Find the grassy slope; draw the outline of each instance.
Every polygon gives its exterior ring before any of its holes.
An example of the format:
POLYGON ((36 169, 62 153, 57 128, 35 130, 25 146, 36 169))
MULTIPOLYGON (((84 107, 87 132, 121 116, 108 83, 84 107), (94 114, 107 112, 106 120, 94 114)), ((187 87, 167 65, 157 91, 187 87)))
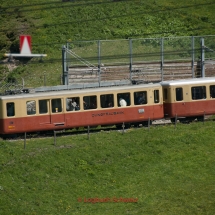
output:
POLYGON ((27 140, 27 149, 23 150, 23 141, 1 141, 0 168, 1 173, 0 184, 0 208, 1 214, 103 214, 161 214, 165 215, 180 214, 214 214, 215 208, 215 184, 214 179, 215 175, 214 166, 215 147, 214 126, 214 122, 207 122, 204 126, 201 122, 188 125, 178 125, 175 131, 174 126, 153 127, 150 131, 146 129, 130 130, 123 135, 115 131, 107 133, 91 134, 89 141, 85 135, 57 138, 57 147, 53 147, 53 139, 27 140), (97 198, 138 198, 138 203, 133 203, 84 203, 84 198, 97 198), (82 198, 82 202, 78 202, 78 198, 82 198))
MULTIPOLYGON (((62 73, 61 64, 61 47, 68 41, 85 40, 108 39, 134 38, 174 36, 201 35, 209 35, 214 34, 215 14, 214 15, 215 4, 191 7, 186 6, 193 5, 205 4, 212 1, 193 0, 188 3, 184 0, 180 1, 160 0, 153 1, 149 0, 143 1, 139 0, 131 1, 96 1, 101 4, 89 4, 94 1, 76 1, 72 2, 46 1, 46 3, 53 2, 57 4, 19 8, 11 8, 4 10, 0 14, 1 31, 0 32, 0 55, 10 51, 15 52, 19 52, 19 34, 31 34, 33 43, 33 53, 45 53, 49 55, 44 61, 48 63, 39 63, 36 59, 26 66, 20 66, 19 71, 15 71, 11 76, 19 77, 25 77, 27 84, 33 86, 43 85, 41 77, 47 73, 47 84, 52 85, 59 84, 59 77, 62 73), (56 8, 48 9, 52 6, 56 6, 56 8), (29 10, 22 13, 21 10, 29 10)), ((18 1, 14 0, 12 5, 10 1, 3 1, 0 7, 4 8, 13 5, 22 5, 40 3, 45 3, 41 0, 35 0, 34 2, 27 0, 18 1)), ((5 73, 0 76, 6 77, 5 73)))

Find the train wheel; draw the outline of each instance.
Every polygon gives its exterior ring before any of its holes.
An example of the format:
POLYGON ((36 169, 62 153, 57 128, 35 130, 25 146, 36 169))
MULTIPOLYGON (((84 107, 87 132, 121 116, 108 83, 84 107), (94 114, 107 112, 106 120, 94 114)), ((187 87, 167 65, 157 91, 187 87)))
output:
POLYGON ((171 118, 170 121, 171 119, 171 123, 175 123, 175 118, 171 118))
POLYGON ((204 116, 198 116, 197 119, 197 121, 199 121, 203 122, 204 120, 204 116))
POLYGON ((180 118, 178 119, 180 123, 189 123, 189 120, 186 118, 180 118))
POLYGON ((144 121, 142 122, 142 126, 147 127, 150 125, 152 125, 152 121, 151 119, 148 126, 148 121, 144 121))
POLYGON ((122 129, 122 124, 116 124, 116 128, 118 129, 122 129))
POLYGON ((135 127, 139 127, 139 123, 133 123, 134 128, 135 127))
POLYGON ((130 123, 126 123, 125 125, 125 129, 127 129, 131 127, 131 124, 130 123))

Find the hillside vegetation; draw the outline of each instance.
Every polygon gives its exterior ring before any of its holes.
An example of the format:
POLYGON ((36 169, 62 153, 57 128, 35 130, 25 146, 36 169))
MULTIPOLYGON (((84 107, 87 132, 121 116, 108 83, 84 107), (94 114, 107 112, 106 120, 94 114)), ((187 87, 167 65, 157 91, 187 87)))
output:
MULTIPOLYGON (((103 0, 90 0, 86 1, 80 0, 73 0, 65 2, 60 1, 52 1, 34 0, 33 2, 29 0, 14 0, 12 4, 10 1, 2 1, 0 8, 0 55, 3 60, 3 54, 8 52, 19 53, 19 35, 24 34, 28 34, 32 35, 32 53, 44 53, 48 54, 43 63, 39 63, 39 59, 33 59, 25 66, 21 65, 11 73, 10 71, 2 67, 1 80, 7 80, 7 76, 12 77, 24 77, 43 81, 44 74, 48 77, 52 79, 48 84, 59 84, 61 71, 61 47, 68 41, 96 40, 115 39, 138 38, 165 37, 183 36, 214 35, 215 17, 215 3, 210 0, 192 0, 188 2, 184 0, 179 1, 167 0, 127 0, 123 1, 103 0)), ((34 86, 34 81, 30 83, 34 86)))

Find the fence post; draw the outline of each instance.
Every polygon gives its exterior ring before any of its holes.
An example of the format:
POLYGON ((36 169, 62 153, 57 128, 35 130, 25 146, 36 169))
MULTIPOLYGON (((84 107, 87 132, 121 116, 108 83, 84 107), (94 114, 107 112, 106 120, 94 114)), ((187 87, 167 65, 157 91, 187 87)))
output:
POLYGON ((63 74, 63 85, 68 85, 68 72, 67 61, 66 63, 67 59, 66 50, 65 44, 62 48, 62 60, 63 74))
POLYGON ((101 77, 101 44, 99 39, 98 42, 98 74, 99 78, 98 76, 99 87, 100 87, 101 77))
POLYGON ((26 131, 24 134, 24 149, 26 149, 26 131))
POLYGON ((161 38, 161 68, 160 66, 161 74, 161 80, 162 82, 164 78, 163 77, 163 72, 164 58, 164 49, 163 38, 161 38))
POLYGON ((56 131, 54 129, 54 144, 56 147, 56 131))
POLYGON ((90 138, 90 126, 88 124, 88 141, 90 138))
POLYGON ((130 83, 132 83, 132 59, 133 61, 132 56, 132 39, 129 39, 129 46, 130 60, 130 67, 129 65, 130 69, 129 67, 130 71, 130 83))
POLYGON ((123 133, 124 135, 124 130, 125 126, 124 121, 122 126, 123 128, 123 133))
POLYGON ((205 60, 205 49, 204 42, 204 38, 201 38, 201 76, 204 77, 205 77, 205 64, 204 66, 205 62, 204 63, 205 60))
POLYGON ((175 127, 176 129, 177 119, 177 113, 175 116, 175 127))
POLYGON ((194 51, 195 53, 194 49, 195 51, 194 42, 194 36, 192 36, 191 39, 191 50, 192 50, 191 54, 192 60, 191 64, 192 68, 192 78, 195 78, 194 69, 194 65, 195 55, 194 51))

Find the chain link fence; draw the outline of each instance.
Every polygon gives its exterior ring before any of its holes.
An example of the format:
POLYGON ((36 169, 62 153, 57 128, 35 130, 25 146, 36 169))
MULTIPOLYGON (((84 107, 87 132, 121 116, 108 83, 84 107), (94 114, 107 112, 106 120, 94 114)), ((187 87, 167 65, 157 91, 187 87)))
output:
POLYGON ((79 83, 84 83, 105 81, 118 80, 128 80, 132 82, 157 82, 163 80, 172 80, 176 79, 200 77, 202 76, 202 68, 205 68, 205 76, 215 76, 215 71, 214 67, 215 63, 215 35, 204 36, 161 38, 147 38, 139 39, 117 40, 82 41, 75 41, 66 45, 66 56, 64 60, 66 63, 65 70, 68 74, 68 84, 79 83), (202 39, 204 39, 204 47, 202 44, 202 39))

